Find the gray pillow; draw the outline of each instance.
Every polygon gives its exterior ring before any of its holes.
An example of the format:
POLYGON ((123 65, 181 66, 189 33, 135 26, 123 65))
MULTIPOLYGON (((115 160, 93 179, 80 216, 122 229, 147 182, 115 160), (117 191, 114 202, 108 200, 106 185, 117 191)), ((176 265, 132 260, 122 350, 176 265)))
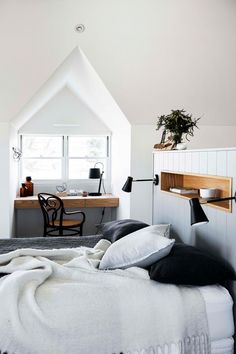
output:
POLYGON ((120 220, 117 220, 101 224, 97 226, 98 232, 103 234, 103 238, 110 240, 112 243, 129 234, 133 232, 143 228, 149 226, 149 225, 143 222, 137 220, 129 219, 124 219, 120 220))
POLYGON ((135 266, 145 268, 156 262, 160 259, 168 255, 175 241, 164 236, 169 232, 170 225, 152 225, 134 232, 115 242, 108 248, 101 261, 99 267, 101 269, 112 269, 121 268, 123 269, 135 266))

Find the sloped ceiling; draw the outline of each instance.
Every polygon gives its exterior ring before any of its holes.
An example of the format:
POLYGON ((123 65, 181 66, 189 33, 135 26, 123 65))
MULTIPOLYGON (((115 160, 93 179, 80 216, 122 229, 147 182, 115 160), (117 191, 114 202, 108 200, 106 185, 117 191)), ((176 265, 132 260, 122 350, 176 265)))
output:
POLYGON ((182 107, 198 116, 202 116, 201 124, 210 125, 236 125, 236 101, 235 97, 236 87, 236 2, 232 0, 124 0, 0 0, 0 41, 1 45, 0 66, 0 122, 12 121, 76 46, 80 46, 91 63, 131 124, 155 124, 156 115, 169 112, 170 109, 182 107), (77 23, 83 23, 87 29, 81 35, 73 29, 77 23))

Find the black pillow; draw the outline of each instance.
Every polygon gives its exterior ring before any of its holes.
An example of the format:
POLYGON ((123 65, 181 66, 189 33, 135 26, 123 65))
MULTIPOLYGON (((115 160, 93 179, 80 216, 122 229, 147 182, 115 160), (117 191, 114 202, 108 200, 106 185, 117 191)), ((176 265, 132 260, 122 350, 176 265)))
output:
POLYGON ((177 243, 173 245, 173 246, 171 251, 168 256, 160 260, 151 266, 149 271, 151 279, 159 282, 176 284, 181 285, 191 285, 200 286, 221 283, 227 280, 235 280, 235 273, 232 268, 220 260, 195 247, 177 243))
POLYGON ((123 219, 121 220, 117 220, 105 223, 98 225, 98 232, 102 233, 103 234, 103 238, 110 240, 112 243, 125 236, 129 234, 145 227, 149 226, 149 225, 143 222, 137 220, 127 219, 123 219))

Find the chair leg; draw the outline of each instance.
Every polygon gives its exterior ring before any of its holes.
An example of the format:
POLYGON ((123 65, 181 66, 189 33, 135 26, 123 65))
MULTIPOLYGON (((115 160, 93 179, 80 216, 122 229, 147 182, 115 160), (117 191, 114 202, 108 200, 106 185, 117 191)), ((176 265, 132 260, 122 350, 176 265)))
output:
POLYGON ((84 235, 83 234, 83 223, 80 227, 80 236, 84 235))

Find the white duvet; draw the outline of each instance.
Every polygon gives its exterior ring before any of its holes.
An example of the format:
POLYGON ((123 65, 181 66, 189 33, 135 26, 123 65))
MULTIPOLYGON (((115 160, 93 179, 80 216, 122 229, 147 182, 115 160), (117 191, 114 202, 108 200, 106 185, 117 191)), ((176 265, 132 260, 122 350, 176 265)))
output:
POLYGON ((147 272, 139 268, 131 268, 127 270, 103 271, 97 269, 99 262, 108 244, 106 241, 101 242, 94 248, 83 248, 52 250, 41 250, 25 249, 14 251, 4 255, 0 255, 0 272, 10 273, 0 279, 0 351, 10 354, 150 354, 186 354, 191 353, 210 354, 207 321, 204 302, 198 289, 162 284, 150 280, 147 272))

